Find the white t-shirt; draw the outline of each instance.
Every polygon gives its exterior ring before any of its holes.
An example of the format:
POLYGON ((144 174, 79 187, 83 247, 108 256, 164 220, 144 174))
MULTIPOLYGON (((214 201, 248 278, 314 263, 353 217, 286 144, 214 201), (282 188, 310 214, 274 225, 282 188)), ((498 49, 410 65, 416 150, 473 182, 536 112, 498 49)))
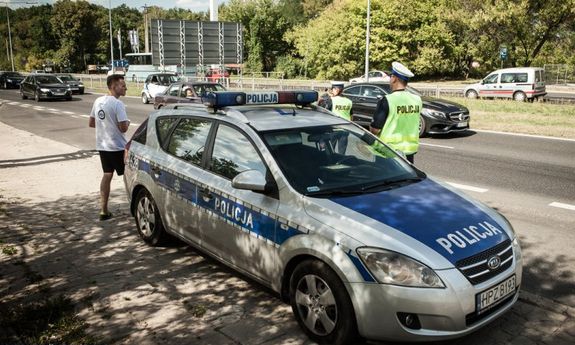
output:
POLYGON ((90 116, 95 119, 96 139, 96 150, 101 151, 121 151, 125 148, 127 141, 123 133, 119 130, 118 125, 119 122, 128 121, 128 119, 124 104, 118 99, 113 96, 106 95, 97 98, 93 105, 90 116))

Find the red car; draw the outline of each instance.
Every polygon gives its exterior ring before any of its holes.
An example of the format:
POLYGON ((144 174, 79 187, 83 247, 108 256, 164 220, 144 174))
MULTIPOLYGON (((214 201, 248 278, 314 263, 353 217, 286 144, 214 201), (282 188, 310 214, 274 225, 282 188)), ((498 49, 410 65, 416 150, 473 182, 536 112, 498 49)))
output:
POLYGON ((230 77, 230 73, 226 70, 220 71, 222 70, 208 70, 210 71, 206 72, 206 77, 208 80, 209 81, 216 82, 220 80, 222 78, 228 78, 230 77))

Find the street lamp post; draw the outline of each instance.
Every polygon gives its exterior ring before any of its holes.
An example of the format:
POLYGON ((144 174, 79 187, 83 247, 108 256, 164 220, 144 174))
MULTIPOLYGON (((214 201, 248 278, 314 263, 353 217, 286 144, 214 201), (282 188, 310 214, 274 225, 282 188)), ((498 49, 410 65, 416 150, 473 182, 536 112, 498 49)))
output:
POLYGON ((115 71, 114 62, 113 43, 112 23, 111 8, 111 0, 109 0, 109 26, 110 42, 111 62, 111 68, 113 74, 115 71))
POLYGON ((15 70, 12 45, 11 33, 11 29, 9 15, 9 5, 14 4, 36 4, 36 2, 26 1, 1 1, 0 3, 4 4, 5 8, 6 8, 7 22, 9 41, 9 58, 11 62, 12 71, 16 71, 15 70))
POLYGON ((370 34, 370 0, 367 0, 367 14, 366 35, 366 42, 365 63, 365 81, 369 83, 369 56, 370 34))

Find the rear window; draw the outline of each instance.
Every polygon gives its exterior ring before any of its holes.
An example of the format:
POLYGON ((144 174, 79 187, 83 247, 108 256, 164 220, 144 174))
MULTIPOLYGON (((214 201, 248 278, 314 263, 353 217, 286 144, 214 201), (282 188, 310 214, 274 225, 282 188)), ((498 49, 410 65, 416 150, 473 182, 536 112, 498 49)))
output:
POLYGON ((527 83, 528 79, 528 74, 526 73, 502 73, 501 78, 501 83, 527 83))

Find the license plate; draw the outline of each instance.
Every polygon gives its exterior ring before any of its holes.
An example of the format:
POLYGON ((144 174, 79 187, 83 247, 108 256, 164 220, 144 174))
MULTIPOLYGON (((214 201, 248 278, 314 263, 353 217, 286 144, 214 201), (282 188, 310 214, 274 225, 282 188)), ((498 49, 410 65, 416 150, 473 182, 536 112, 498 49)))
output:
POLYGON ((79 90, 79 88, 77 87, 72 87, 71 90, 79 90))
POLYGON ((502 282, 476 295, 476 309, 478 314, 482 313, 514 293, 516 289, 516 279, 515 275, 514 275, 502 282))
POLYGON ((67 93, 59 92, 54 92, 53 94, 58 96, 62 95, 65 95, 67 93))
POLYGON ((456 127, 466 127, 468 126, 468 122, 466 120, 465 122, 461 122, 456 124, 456 127))

